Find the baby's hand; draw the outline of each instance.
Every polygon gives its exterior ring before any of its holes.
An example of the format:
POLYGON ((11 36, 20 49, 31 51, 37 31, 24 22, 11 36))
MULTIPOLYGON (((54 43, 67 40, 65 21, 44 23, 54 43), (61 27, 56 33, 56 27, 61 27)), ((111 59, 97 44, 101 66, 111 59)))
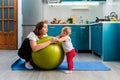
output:
POLYGON ((53 43, 57 41, 56 37, 53 37, 51 40, 52 44, 53 43))
POLYGON ((56 37, 55 40, 57 42, 59 42, 59 38, 56 37))

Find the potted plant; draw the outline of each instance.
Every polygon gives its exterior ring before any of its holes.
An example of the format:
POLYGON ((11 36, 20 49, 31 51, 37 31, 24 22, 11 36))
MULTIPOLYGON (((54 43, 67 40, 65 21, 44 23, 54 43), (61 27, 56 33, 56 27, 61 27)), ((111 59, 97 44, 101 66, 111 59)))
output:
POLYGON ((68 18, 67 21, 70 25, 71 24, 73 23, 73 18, 68 18))

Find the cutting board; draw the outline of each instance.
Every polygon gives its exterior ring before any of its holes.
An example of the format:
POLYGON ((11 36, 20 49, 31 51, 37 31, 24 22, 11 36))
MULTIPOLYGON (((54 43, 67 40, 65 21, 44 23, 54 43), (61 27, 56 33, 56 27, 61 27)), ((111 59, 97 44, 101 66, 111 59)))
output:
POLYGON ((71 15, 70 18, 73 18, 73 24, 77 23, 76 22, 76 16, 75 15, 71 15))

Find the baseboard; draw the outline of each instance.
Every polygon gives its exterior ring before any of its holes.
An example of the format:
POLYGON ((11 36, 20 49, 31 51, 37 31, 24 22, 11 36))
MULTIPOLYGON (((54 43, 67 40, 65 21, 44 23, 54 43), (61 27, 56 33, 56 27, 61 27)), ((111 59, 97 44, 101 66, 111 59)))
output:
POLYGON ((78 50, 78 53, 92 53, 92 51, 90 50, 78 50))

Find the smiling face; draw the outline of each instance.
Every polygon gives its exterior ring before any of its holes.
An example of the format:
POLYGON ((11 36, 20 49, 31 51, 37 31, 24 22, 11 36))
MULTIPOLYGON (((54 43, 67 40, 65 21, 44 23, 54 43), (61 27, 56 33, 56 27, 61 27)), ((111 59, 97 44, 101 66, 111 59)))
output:
POLYGON ((42 38, 42 36, 47 34, 48 30, 48 28, 47 24, 41 21, 42 22, 37 23, 35 30, 33 31, 37 36, 41 36, 42 38))
POLYGON ((40 30, 40 34, 43 35, 47 34, 48 30, 48 28, 47 24, 44 23, 42 29, 40 30))

